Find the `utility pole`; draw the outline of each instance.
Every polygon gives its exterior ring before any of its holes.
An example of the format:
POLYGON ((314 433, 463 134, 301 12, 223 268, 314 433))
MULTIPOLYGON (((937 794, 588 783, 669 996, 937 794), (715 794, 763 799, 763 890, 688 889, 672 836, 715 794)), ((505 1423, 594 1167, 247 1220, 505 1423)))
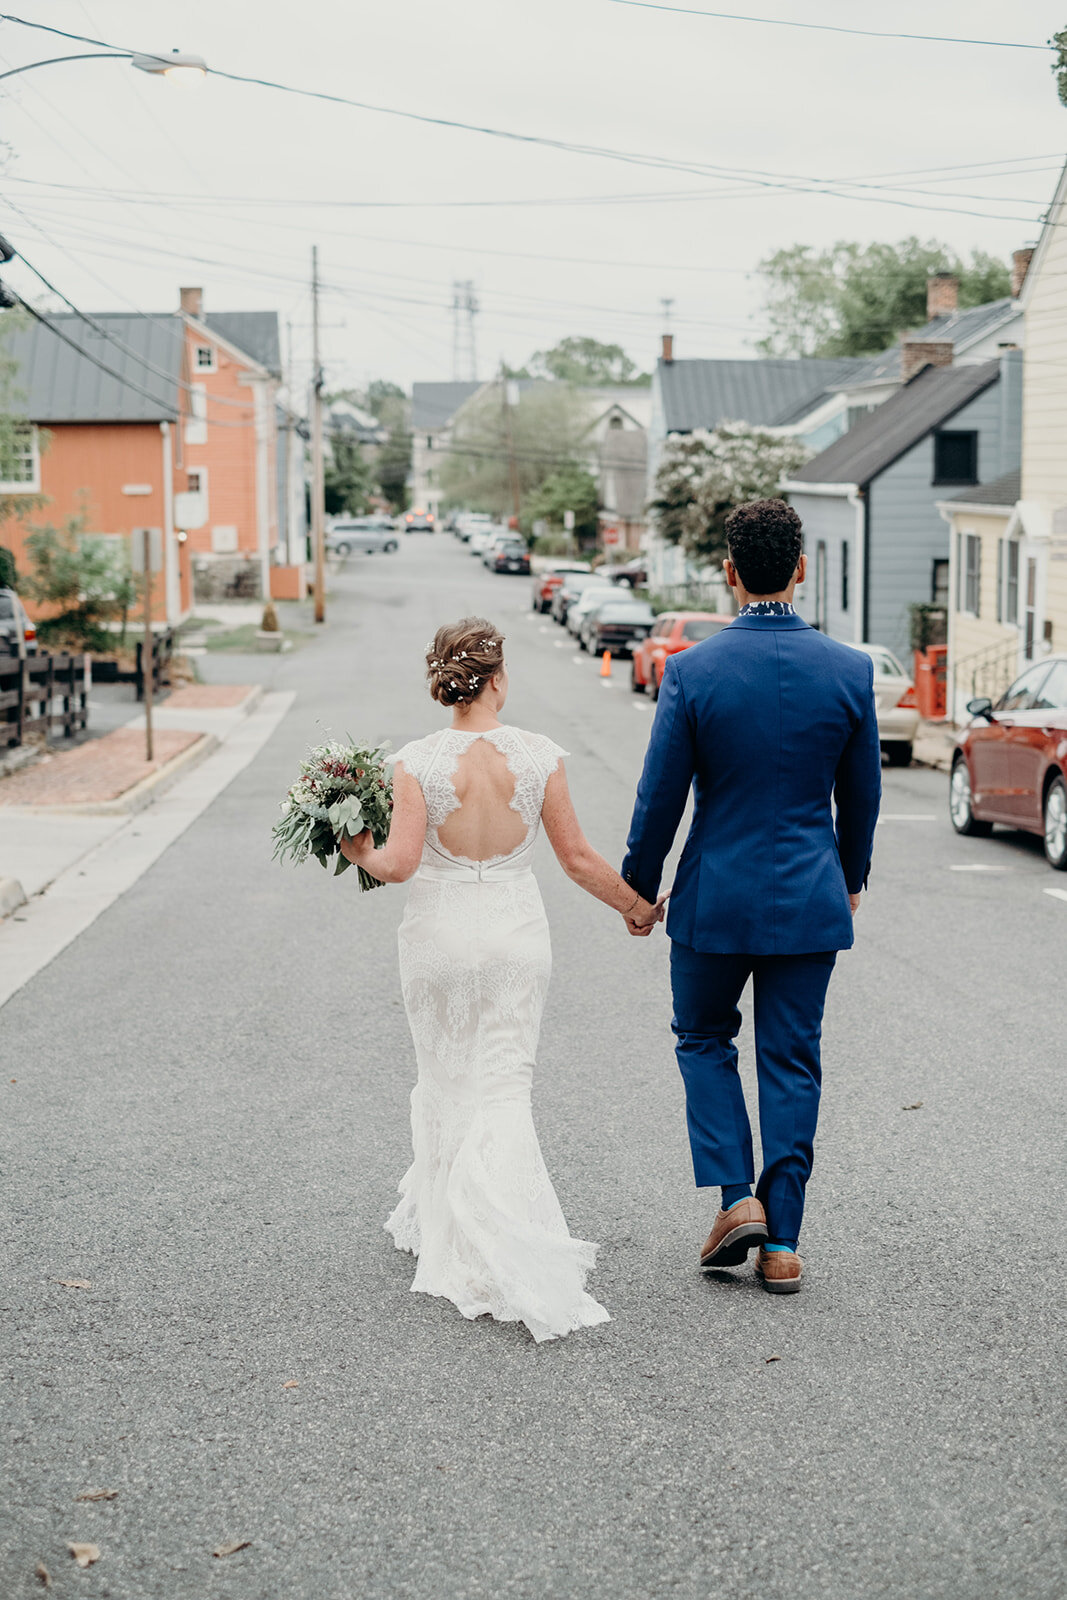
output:
POLYGON ((318 248, 312 246, 312 277, 311 281, 313 349, 312 356, 311 435, 312 461, 311 517, 314 558, 314 621, 322 624, 325 619, 324 480, 322 396, 323 384, 319 339, 319 301, 318 248))
POLYGON ((515 525, 518 529, 520 510, 520 489, 518 469, 514 446, 511 415, 512 404, 518 404, 519 391, 517 382, 507 378, 502 362, 501 373, 504 424, 509 475, 515 525))
POLYGON ((146 762, 151 763, 154 758, 154 744, 152 718, 154 677, 154 641, 152 623, 152 530, 146 527, 142 531, 143 549, 144 605, 144 639, 142 649, 142 672, 145 720, 146 748, 146 762))

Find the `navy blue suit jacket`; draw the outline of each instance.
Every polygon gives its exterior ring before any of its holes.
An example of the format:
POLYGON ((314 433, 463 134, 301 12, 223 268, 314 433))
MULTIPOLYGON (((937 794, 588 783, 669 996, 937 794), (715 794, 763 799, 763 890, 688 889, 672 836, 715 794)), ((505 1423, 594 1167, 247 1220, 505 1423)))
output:
POLYGON ((668 659, 632 820, 622 876, 650 902, 657 898, 664 863, 693 787, 694 817, 669 901, 667 931, 671 938, 702 952, 784 955, 848 948, 854 940, 848 896, 866 885, 880 800, 881 768, 871 660, 867 655, 826 637, 794 614, 740 617, 716 635, 668 659))

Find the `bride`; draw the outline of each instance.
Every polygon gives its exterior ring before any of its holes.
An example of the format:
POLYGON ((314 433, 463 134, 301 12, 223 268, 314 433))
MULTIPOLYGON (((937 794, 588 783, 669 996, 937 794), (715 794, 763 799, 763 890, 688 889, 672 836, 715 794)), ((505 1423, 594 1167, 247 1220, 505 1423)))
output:
POLYGON ((597 1247, 571 1237, 542 1158, 532 1119, 531 1081, 551 962, 549 929, 531 863, 540 822, 567 876, 631 921, 631 931, 649 933, 658 915, 587 842, 575 815, 558 746, 547 738, 499 722, 509 688, 500 632, 486 619, 470 618, 439 629, 427 654, 430 695, 452 710, 452 725, 406 745, 395 755, 394 808, 388 843, 376 850, 365 834, 341 845, 346 856, 385 883, 414 879, 398 936, 402 990, 418 1063, 418 1080, 411 1096, 414 1160, 400 1186, 401 1202, 385 1225, 397 1244, 419 1258, 412 1289, 450 1299, 467 1318, 488 1314, 501 1321, 522 1321, 538 1342, 609 1320, 607 1311, 584 1290, 597 1247))

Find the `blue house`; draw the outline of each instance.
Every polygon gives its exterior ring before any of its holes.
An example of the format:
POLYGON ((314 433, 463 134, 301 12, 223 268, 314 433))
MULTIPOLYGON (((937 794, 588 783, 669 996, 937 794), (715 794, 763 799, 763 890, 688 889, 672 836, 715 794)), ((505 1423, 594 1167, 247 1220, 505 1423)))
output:
POLYGON ((1021 450, 1022 351, 1009 349, 998 359, 972 365, 923 367, 911 380, 797 472, 782 488, 804 521, 808 576, 797 596, 797 609, 813 625, 842 641, 879 643, 904 656, 909 645, 911 603, 948 604, 949 531, 936 503, 952 498, 952 488, 991 483, 1019 466, 1021 450))

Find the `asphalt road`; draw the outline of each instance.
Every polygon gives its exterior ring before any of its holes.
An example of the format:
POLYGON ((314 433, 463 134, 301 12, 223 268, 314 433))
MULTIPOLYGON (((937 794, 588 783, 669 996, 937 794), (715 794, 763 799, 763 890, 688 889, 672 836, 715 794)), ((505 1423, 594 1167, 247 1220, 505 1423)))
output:
MULTIPOLYGON (((856 951, 840 960, 826 1016, 823 1114, 802 1248, 809 1270, 801 1297, 769 1298, 747 1272, 710 1284, 694 1268, 713 1202, 691 1188, 679 1082, 670 1046, 666 940, 630 941, 619 920, 567 883, 542 841, 540 868, 556 959, 534 1099, 540 1137, 573 1231, 603 1243, 593 1287, 614 1321, 539 1349, 518 1328, 463 1321, 448 1304, 409 1294, 412 1266, 381 1230, 408 1157, 407 1097, 415 1074, 394 959, 403 889, 358 896, 354 881, 271 864, 267 832, 301 751, 322 729, 405 740, 440 723, 422 685, 422 647, 439 621, 482 610, 506 632, 513 687, 508 717, 564 743, 578 809, 595 844, 618 859, 651 713, 617 668, 611 689, 530 607, 526 581, 491 577, 449 538, 407 540, 397 557, 353 558, 334 582, 327 630, 299 653, 256 663, 271 684, 297 690, 296 704, 266 748, 140 881, 0 1012, 6 1208, 2 1600, 39 1593, 35 1562, 51 1569, 55 1595, 138 1600, 433 1600, 467 1597, 724 1600, 1038 1600, 1063 1594, 1062 1130, 1067 906, 1035 840, 958 840, 946 822, 946 777, 922 769, 886 773, 885 815, 856 951), (97 1543, 102 1559, 77 1571, 66 1541, 97 1543), (92 1488, 118 1491, 111 1501, 74 1502, 92 1488), (219 1544, 247 1539, 240 1553, 214 1559, 219 1544)), ((207 658, 205 671, 239 678, 247 662, 207 658)))

